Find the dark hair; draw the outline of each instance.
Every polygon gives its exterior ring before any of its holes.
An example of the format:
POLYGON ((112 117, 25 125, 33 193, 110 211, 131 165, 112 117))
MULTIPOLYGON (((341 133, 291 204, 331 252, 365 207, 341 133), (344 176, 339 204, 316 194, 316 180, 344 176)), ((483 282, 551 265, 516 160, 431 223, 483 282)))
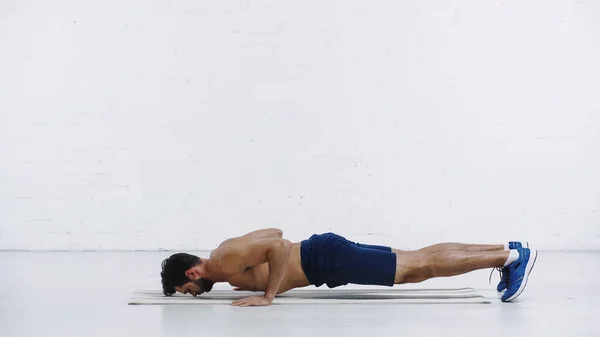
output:
POLYGON ((185 274, 186 271, 195 266, 201 263, 200 258, 194 255, 183 253, 177 253, 162 261, 162 269, 161 273, 163 292, 165 295, 170 296, 176 292, 175 287, 184 285, 186 283, 191 281, 185 274))

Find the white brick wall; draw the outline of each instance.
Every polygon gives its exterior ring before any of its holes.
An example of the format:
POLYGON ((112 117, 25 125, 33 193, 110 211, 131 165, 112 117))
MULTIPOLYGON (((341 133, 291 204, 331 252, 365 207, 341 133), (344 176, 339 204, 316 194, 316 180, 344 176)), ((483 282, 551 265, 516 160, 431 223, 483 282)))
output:
POLYGON ((60 1, 13 1, 0 3, 0 249, 210 249, 223 238, 261 227, 281 227, 292 240, 300 240, 314 232, 335 231, 357 240, 412 248, 441 241, 494 242, 525 238, 545 249, 600 249, 600 13, 597 1, 462 2, 458 1, 274 1, 260 0, 60 1))

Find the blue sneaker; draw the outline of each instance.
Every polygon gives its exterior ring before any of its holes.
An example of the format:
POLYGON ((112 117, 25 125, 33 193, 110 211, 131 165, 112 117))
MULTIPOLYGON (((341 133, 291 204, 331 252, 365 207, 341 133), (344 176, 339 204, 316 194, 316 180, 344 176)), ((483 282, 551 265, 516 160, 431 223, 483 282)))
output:
POLYGON ((537 250, 532 251, 527 248, 518 248, 519 258, 508 266, 508 281, 507 290, 504 294, 501 299, 504 302, 512 301, 522 293, 526 286, 530 273, 534 266, 537 258, 537 250))
MULTIPOLYGON (((504 291, 507 287, 508 279, 508 268, 506 267, 499 267, 494 269, 499 272, 500 276, 500 281, 497 286, 497 291, 500 292, 504 291)), ((491 282, 491 274, 490 276, 490 284, 491 282)), ((492 274, 493 272, 495 270, 492 270, 492 274)))
MULTIPOLYGON (((500 292, 504 291, 507 287, 508 277, 508 268, 506 267, 500 267, 495 269, 498 270, 500 274, 500 281, 498 285, 497 286, 497 291, 500 292)), ((512 249, 517 249, 525 247, 529 249, 529 243, 527 242, 522 243, 520 242, 513 241, 509 242, 509 249, 514 250, 512 249)), ((490 282, 491 280, 491 274, 490 276, 490 282)))
POLYGON ((512 249, 517 249, 525 247, 525 248, 529 248, 529 244, 528 242, 524 242, 524 244, 520 242, 511 241, 510 243, 509 241, 509 249, 514 250, 512 249))

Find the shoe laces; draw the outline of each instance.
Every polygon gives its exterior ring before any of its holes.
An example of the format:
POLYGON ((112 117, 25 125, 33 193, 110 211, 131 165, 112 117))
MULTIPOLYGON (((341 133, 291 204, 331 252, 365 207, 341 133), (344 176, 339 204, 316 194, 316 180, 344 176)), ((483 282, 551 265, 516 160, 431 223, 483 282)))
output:
POLYGON ((491 283, 491 279, 494 272, 496 270, 499 272, 500 278, 503 281, 507 283, 507 287, 510 280, 509 276, 508 278, 508 274, 505 270, 505 267, 497 267, 493 269, 492 270, 490 274, 489 281, 490 285, 491 283), (505 277, 506 274, 506 279, 505 277))

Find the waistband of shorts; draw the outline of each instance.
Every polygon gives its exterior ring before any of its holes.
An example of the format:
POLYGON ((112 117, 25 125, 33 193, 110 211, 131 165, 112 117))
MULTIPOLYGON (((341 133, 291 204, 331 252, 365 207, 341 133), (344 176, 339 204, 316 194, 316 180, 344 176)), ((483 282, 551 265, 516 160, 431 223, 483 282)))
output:
POLYGON ((311 265, 312 241, 310 239, 301 241, 300 253, 301 261, 301 265, 307 279, 308 279, 309 283, 314 285, 316 283, 316 279, 314 275, 314 271, 311 265))

